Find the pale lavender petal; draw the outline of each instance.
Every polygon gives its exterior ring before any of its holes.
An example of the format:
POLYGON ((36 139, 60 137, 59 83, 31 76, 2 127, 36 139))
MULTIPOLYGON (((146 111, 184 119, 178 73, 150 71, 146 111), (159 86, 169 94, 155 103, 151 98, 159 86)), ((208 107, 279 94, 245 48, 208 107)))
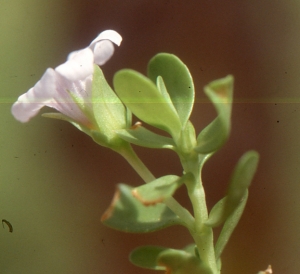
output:
POLYGON ((91 50, 92 49, 86 48, 85 49, 75 52, 71 53, 69 56, 67 61, 54 69, 61 75, 70 81, 82 80, 89 76, 93 74, 93 54, 91 50))
POLYGON ((35 116, 44 105, 45 104, 42 104, 31 102, 30 98, 34 92, 33 91, 34 88, 31 88, 28 92, 22 95, 18 98, 17 102, 14 103, 11 110, 13 115, 15 119, 23 123, 28 122, 31 118, 35 116))
MULTIPOLYGON (((22 122, 28 122, 31 118, 37 114, 42 107, 47 106, 53 108, 77 122, 90 127, 91 123, 79 107, 73 100, 69 93, 75 90, 74 95, 78 97, 82 88, 90 88, 91 76, 87 78, 87 83, 81 80, 81 84, 77 83, 77 86, 63 77, 54 70, 50 68, 48 68, 40 80, 36 84, 36 85, 27 92, 19 97, 16 103, 12 107, 12 113, 16 119, 22 122)), ((82 99, 83 103, 84 99, 82 99)))
POLYGON ((36 115, 43 106, 47 106, 55 109, 77 122, 90 128, 94 127, 88 117, 92 114, 91 92, 92 86, 92 79, 94 67, 94 63, 102 65, 113 55, 114 51, 113 43, 120 45, 122 38, 118 33, 112 30, 106 30, 98 35, 87 48, 73 52, 68 56, 68 60, 63 64, 59 66, 54 70, 50 68, 46 70, 39 82, 26 93, 20 96, 17 101, 12 107, 12 113, 16 119, 22 122, 26 122, 36 115))
POLYGON ((111 30, 107 30, 105 31, 100 33, 91 43, 89 47, 90 47, 94 54, 94 62, 98 65, 102 65, 104 64, 110 59, 114 52, 114 47, 112 42, 113 42, 118 45, 120 45, 122 38, 116 31, 111 30))
POLYGON ((89 120, 83 112, 83 109, 87 114, 92 112, 91 100, 92 78, 92 74, 84 80, 82 80, 71 82, 66 79, 58 74, 56 81, 56 94, 53 96, 53 100, 46 105, 56 109, 67 116, 78 122, 87 126, 91 126, 89 120), (74 98, 76 98, 76 102, 74 102, 74 98))
POLYGON ((90 47, 93 47, 96 42, 103 40, 109 40, 119 46, 120 46, 122 39, 121 35, 115 31, 113 30, 107 30, 102 32, 91 42, 90 47))
POLYGON ((100 66, 104 64, 110 59, 114 52, 114 47, 112 43, 108 40, 104 40, 99 42, 98 41, 95 45, 94 50, 94 62, 98 65, 100 66))
POLYGON ((26 122, 30 120, 34 116, 35 116, 44 105, 51 100, 53 94, 44 92, 44 87, 49 87, 49 90, 55 90, 55 72, 51 69, 47 69, 47 70, 42 77, 40 81, 37 82, 35 86, 26 93, 20 96, 17 101, 13 104, 12 109, 12 113, 15 118, 21 122, 26 122))

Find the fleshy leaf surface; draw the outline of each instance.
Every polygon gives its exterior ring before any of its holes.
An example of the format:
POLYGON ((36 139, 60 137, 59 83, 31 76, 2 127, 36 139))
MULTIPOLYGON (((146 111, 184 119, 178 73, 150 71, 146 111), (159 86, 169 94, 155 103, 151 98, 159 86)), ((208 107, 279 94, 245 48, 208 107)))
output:
POLYGON ((225 143, 228 138, 231 126, 231 112, 232 108, 233 86, 233 76, 230 75, 226 77, 212 82, 205 87, 204 90, 206 94, 214 105, 218 114, 217 118, 211 122, 208 126, 203 129, 198 136, 197 141, 197 146, 195 149, 198 153, 203 154, 208 154, 217 150, 225 143))
POLYGON ((129 129, 125 129, 116 131, 119 137, 130 143, 141 146, 151 148, 165 148, 172 149, 176 146, 175 145, 174 141, 170 138, 156 134, 142 126, 134 126, 129 129))
POLYGON ((248 151, 241 157, 236 166, 232 175, 226 197, 220 200, 212 209, 207 220, 206 225, 213 227, 215 227, 221 224, 239 207, 241 203, 245 198, 246 193, 248 188, 249 187, 257 168, 259 157, 258 153, 255 151, 248 151))
POLYGON ((103 215, 101 219, 104 224, 112 228, 126 232, 137 233, 145 233, 159 230, 172 225, 176 225, 183 224, 179 217, 172 212, 167 206, 163 204, 159 204, 149 207, 145 206, 132 195, 132 187, 123 184, 119 184, 111 205, 110 206, 103 215))
POLYGON ((120 100, 108 84, 104 76, 102 71, 99 67, 95 65, 94 70, 92 88, 92 102, 94 118, 96 121, 102 134, 107 137, 108 141, 113 138, 120 138, 116 135, 115 130, 126 128, 128 118, 126 113, 126 109, 120 100))
POLYGON ((215 246, 215 254, 217 262, 219 260, 222 253, 229 240, 229 239, 232 234, 242 215, 246 205, 248 197, 248 191, 247 189, 244 197, 241 201, 238 206, 235 210, 226 220, 220 234, 215 246))
POLYGON ((159 53, 153 57, 150 61, 148 65, 148 75, 151 80, 155 83, 159 82, 158 77, 161 76, 165 85, 166 89, 170 96, 174 106, 179 116, 181 122, 184 127, 189 118, 193 107, 194 99, 194 86, 192 77, 186 65, 176 56, 172 54, 164 53, 159 53))
POLYGON ((132 112, 135 115, 141 120, 155 127, 159 128, 168 132, 173 138, 178 139, 181 128, 181 124, 178 115, 174 110, 172 106, 172 102, 168 101, 160 92, 152 81, 143 75, 133 70, 127 69, 123 69, 116 73, 113 80, 115 89, 116 92, 122 101, 132 112))
POLYGON ((168 248, 156 246, 143 246, 137 248, 132 251, 129 258, 131 262, 132 263, 137 266, 144 268, 156 270, 165 270, 165 267, 157 265, 157 258, 160 253, 165 250, 170 249, 168 248))
POLYGON ((130 255, 130 261, 135 265, 144 268, 156 270, 166 270, 166 273, 175 274, 212 274, 201 262, 195 255, 194 249, 196 245, 191 245, 187 247, 185 247, 189 250, 179 250, 157 246, 145 246, 139 247, 132 251, 130 255))
POLYGON ((197 144, 196 139, 195 129, 193 125, 190 121, 187 121, 187 122, 184 128, 182 129, 180 138, 178 142, 177 146, 180 152, 187 153, 191 153, 191 151, 195 148, 196 144, 197 144))
POLYGON ((205 224, 211 227, 216 227, 220 225, 226 220, 227 214, 226 210, 226 206, 227 196, 226 196, 220 200, 214 205, 209 214, 209 217, 205 224))
POLYGON ((251 150, 251 151, 246 152, 240 159, 237 164, 232 175, 228 191, 228 194, 229 200, 235 201, 238 203, 243 196, 246 190, 250 185, 253 178, 257 169, 259 158, 259 154, 255 151, 251 150))
POLYGON ((175 175, 167 175, 162 177, 161 177, 147 184, 134 188, 132 191, 133 196, 139 200, 140 202, 146 206, 154 205, 162 202, 173 195, 177 188, 182 185, 184 181, 179 177, 175 175))
POLYGON ((167 273, 174 274, 213 274, 211 270, 207 267, 194 255, 190 254, 190 253, 183 250, 167 249, 167 250, 160 252, 157 259, 158 265, 166 267, 167 273))
POLYGON ((177 113, 177 111, 174 106, 170 96, 165 85, 163 78, 160 76, 158 76, 156 80, 156 85, 158 89, 164 98, 169 102, 170 102, 170 106, 173 110, 173 111, 177 113))

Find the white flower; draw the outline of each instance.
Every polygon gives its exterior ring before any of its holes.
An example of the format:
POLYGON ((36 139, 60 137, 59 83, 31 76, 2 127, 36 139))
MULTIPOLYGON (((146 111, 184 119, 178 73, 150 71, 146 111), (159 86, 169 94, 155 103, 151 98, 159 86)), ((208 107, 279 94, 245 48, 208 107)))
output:
POLYGON ((114 48, 113 43, 120 45, 122 38, 118 33, 112 30, 106 30, 98 35, 87 48, 70 53, 66 62, 54 69, 48 68, 40 80, 26 93, 20 96, 17 101, 12 105, 12 113, 15 118, 21 122, 27 122, 38 113, 42 107, 47 106, 57 110, 72 121, 92 130, 95 126, 91 111, 91 96, 92 80, 94 68, 94 64, 102 65, 110 59, 114 52, 114 48))

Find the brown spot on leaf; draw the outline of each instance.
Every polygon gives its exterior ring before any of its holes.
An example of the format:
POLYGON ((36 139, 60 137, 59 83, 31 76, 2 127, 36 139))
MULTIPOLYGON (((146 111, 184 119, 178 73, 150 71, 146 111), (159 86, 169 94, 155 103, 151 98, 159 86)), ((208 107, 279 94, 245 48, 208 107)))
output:
POLYGON ((134 130, 142 126, 142 122, 138 122, 140 121, 136 122, 133 126, 132 125, 130 129, 134 130))
POLYGON ((214 91, 220 98, 224 100, 224 102, 228 103, 228 89, 231 87, 220 87, 216 89, 214 89, 214 91))
POLYGON ((148 206, 156 205, 157 204, 163 202, 164 199, 162 197, 158 199, 152 200, 147 200, 143 199, 143 197, 139 194, 137 189, 133 189, 132 191, 132 195, 142 203, 143 205, 148 206))
POLYGON ((111 217, 112 214, 115 207, 115 205, 119 199, 120 197, 120 191, 117 187, 117 189, 115 193, 112 201, 109 207, 104 213, 101 218, 102 223, 103 222, 111 217))

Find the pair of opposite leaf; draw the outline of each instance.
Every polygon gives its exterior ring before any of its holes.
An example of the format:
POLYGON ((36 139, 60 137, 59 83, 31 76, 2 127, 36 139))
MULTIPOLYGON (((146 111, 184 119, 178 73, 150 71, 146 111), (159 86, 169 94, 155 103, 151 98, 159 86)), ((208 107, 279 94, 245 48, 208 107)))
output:
POLYGON ((173 139, 166 137, 154 133, 141 126, 131 129, 117 130, 118 135, 125 140, 134 144, 151 148, 166 148, 183 150, 188 150, 192 149, 201 154, 208 154, 215 151, 221 147, 228 137, 230 129, 230 124, 231 108, 233 89, 233 77, 231 76, 215 81, 206 86, 204 90, 214 105, 218 113, 218 117, 201 132, 196 140, 193 126, 189 121, 194 102, 194 86, 191 74, 185 64, 178 58, 172 54, 160 53, 151 59, 148 66, 148 78, 135 71, 126 69, 116 73, 114 77, 114 88, 121 100, 139 119, 152 126, 156 127, 169 133, 173 139), (192 144, 186 149, 187 143, 192 144))

